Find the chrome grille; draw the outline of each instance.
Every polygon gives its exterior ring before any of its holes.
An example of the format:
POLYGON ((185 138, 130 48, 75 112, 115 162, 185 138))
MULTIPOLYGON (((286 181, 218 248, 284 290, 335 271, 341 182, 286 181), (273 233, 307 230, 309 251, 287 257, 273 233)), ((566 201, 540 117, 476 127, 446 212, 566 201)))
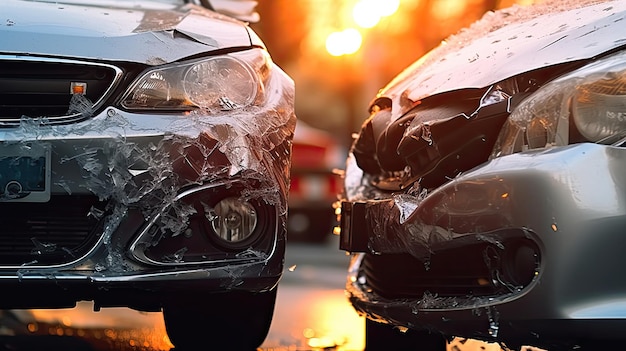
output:
POLYGON ((93 105, 96 110, 110 94, 122 75, 121 69, 111 65, 71 60, 7 56, 0 56, 0 125, 18 125, 23 117, 36 118, 45 118, 46 123, 68 123, 88 117, 79 112, 70 111, 70 103, 72 99, 71 87, 72 83, 86 83, 86 90, 84 95, 93 105))

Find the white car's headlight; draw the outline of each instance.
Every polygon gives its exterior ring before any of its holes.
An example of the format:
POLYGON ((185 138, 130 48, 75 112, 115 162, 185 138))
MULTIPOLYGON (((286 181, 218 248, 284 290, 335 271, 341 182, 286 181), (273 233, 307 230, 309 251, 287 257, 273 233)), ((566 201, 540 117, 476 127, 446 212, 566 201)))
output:
POLYGON ((264 87, 270 67, 270 59, 263 50, 258 49, 224 55, 210 57, 197 60, 171 64, 150 69, 143 73, 131 86, 122 99, 122 107, 131 110, 187 110, 199 108, 211 111, 231 110, 252 105, 263 99, 264 87))
POLYGON ((610 144, 626 137, 626 50, 594 62, 567 74, 543 86, 517 106, 506 122, 495 144, 492 157, 498 157, 530 149, 567 145, 571 143, 588 142, 610 144))

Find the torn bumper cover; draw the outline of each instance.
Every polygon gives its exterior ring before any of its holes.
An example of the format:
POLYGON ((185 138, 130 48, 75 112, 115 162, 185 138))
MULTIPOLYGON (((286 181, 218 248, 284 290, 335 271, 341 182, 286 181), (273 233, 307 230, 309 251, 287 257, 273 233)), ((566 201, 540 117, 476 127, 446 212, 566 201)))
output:
MULTIPOLYGON (((12 174, 12 181, 3 181, 2 222, 3 253, 0 257, 0 286, 22 286, 32 292, 30 283, 40 282, 62 288, 80 281, 83 286, 72 299, 84 299, 104 288, 111 289, 116 285, 141 287, 143 283, 153 291, 183 290, 186 281, 217 290, 234 289, 266 290, 275 286, 281 274, 284 248, 290 141, 295 121, 287 108, 283 116, 273 109, 253 115, 229 116, 235 121, 247 120, 244 124, 207 122, 201 114, 167 121, 166 117, 130 115, 112 108, 82 124, 89 125, 102 121, 119 125, 98 131, 98 136, 80 132, 81 124, 61 127, 31 129, 23 126, 15 130, 0 132, 5 141, 2 160, 7 166, 2 172, 5 180, 12 174), (179 125, 168 131, 138 126, 134 123, 145 118, 179 125), (45 150, 33 157, 19 156, 27 150, 45 150), (49 200, 32 203, 38 198, 49 200)), ((34 301, 41 303, 45 296, 34 301)))
MULTIPOLYGON (((626 283, 618 278, 626 260, 621 252, 626 242, 623 232, 626 222, 626 199, 625 194, 626 152, 624 148, 591 144, 579 144, 559 149, 550 149, 498 158, 460 176, 428 194, 414 195, 403 194, 379 200, 343 202, 342 207, 341 249, 354 252, 347 284, 349 298, 357 310, 373 319, 413 328, 430 328, 451 335, 460 335, 486 340, 533 340, 547 335, 564 337, 592 329, 596 337, 615 338, 625 325, 626 305, 618 295, 626 289, 626 283), (614 320, 606 324, 607 311, 614 320)), ((353 176, 355 164, 348 162, 347 177, 353 176)))
MULTIPOLYGON (((205 289, 223 290, 234 289, 265 290, 274 287, 281 274, 284 249, 290 142, 295 122, 286 103, 283 114, 275 112, 276 105, 267 110, 211 121, 201 114, 175 118, 159 116, 133 115, 111 108, 90 120, 70 126, 29 127, 27 122, 18 128, 0 131, 3 140, 2 201, 2 236, 4 252, 0 257, 0 284, 6 292, 15 288, 34 293, 31 284, 53 285, 63 291, 66 286, 73 288, 64 293, 69 300, 86 299, 92 294, 114 299, 113 287, 149 287, 150 291, 166 292, 186 289, 191 281, 205 289), (140 126, 148 117, 154 125, 161 121, 168 129, 140 126), (99 122, 107 124, 105 129, 92 128, 99 122), (78 281, 82 288, 73 290, 78 281), (32 150, 42 150, 33 156, 32 150)), ((40 296, 24 303, 41 303, 47 298, 40 296)))
POLYGON ((283 268, 292 140, 295 128, 294 81, 273 62, 263 43, 246 23, 182 1, 148 1, 72 2, 59 6, 56 2, 8 0, 2 9, 7 23, 0 31, 0 230, 0 288, 12 297, 0 303, 2 308, 69 307, 81 300, 94 300, 95 306, 121 306, 156 311, 165 303, 197 296, 206 301, 206 294, 232 291, 265 292, 276 288, 283 268))

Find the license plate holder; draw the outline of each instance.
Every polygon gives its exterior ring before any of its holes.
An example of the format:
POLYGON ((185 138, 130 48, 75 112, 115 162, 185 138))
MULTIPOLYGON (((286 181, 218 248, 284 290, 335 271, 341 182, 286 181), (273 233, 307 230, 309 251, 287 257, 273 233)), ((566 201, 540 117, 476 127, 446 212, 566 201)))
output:
POLYGON ((43 143, 33 143, 24 142, 13 144, 0 144, 0 202, 46 202, 50 200, 51 174, 51 149, 49 144, 43 143))

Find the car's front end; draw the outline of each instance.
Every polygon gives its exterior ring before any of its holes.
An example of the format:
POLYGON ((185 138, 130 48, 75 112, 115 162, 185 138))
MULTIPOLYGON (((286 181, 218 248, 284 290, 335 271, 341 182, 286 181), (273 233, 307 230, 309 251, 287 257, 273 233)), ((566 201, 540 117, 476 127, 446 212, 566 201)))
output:
MULTIPOLYGON (((0 287, 14 297, 2 301, 3 308, 68 307, 81 300, 93 300, 97 307, 126 306, 143 310, 202 310, 202 305, 217 296, 233 294, 268 295, 266 306, 258 307, 268 328, 277 286, 283 267, 291 143, 295 126, 293 81, 273 63, 263 44, 246 24, 195 5, 174 1, 105 1, 32 2, 12 0, 2 4, 7 23, 0 31, 0 200, 1 222, 0 287)), ((193 316, 175 316, 172 311, 169 324, 182 326, 169 331, 180 340, 186 337, 184 317, 192 324, 193 316)))
POLYGON ((624 3, 610 2, 570 6, 519 7, 490 14, 471 28, 423 59, 380 93, 348 159, 342 208, 341 248, 354 253, 346 286, 351 303, 370 320, 410 330, 429 330, 433 333, 502 342, 510 346, 531 345, 557 349, 562 346, 597 349, 601 342, 616 343, 624 340, 620 332, 626 325, 626 283, 623 278, 626 211, 623 179, 626 172, 625 132, 626 58, 624 34, 613 32, 626 18, 624 3))

